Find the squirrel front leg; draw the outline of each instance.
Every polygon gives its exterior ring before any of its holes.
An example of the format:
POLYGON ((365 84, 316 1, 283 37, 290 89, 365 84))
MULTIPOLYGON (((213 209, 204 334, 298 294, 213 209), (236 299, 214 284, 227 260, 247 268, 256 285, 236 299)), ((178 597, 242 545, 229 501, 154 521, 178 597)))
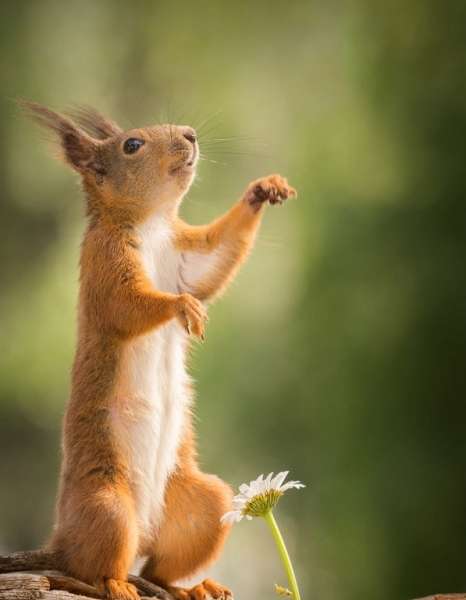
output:
POLYGON ((181 286, 200 300, 208 300, 222 292, 233 278, 248 255, 254 243, 255 237, 261 221, 264 207, 267 202, 273 205, 283 203, 287 198, 297 196, 296 190, 288 185, 287 180, 279 175, 273 175, 253 181, 247 188, 242 198, 224 215, 210 224, 201 226, 191 226, 179 221, 177 236, 177 244, 181 252, 181 267, 180 272, 181 286))
POLYGON ((116 271, 114 275, 114 280, 110 282, 110 289, 106 302, 105 319, 108 326, 117 331, 122 337, 132 337, 144 334, 162 325, 171 319, 176 318, 188 334, 193 334, 199 338, 204 338, 204 327, 207 316, 202 303, 189 293, 174 294, 159 291, 154 288, 139 266, 133 264, 130 270, 126 269, 123 276, 116 271))

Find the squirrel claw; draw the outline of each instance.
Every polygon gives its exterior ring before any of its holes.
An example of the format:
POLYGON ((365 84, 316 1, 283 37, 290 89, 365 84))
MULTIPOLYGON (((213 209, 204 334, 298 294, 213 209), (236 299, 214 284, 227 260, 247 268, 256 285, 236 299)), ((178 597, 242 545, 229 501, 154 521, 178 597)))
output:
POLYGON ((189 336, 194 335, 202 339, 204 332, 204 327, 207 315, 202 303, 189 293, 185 293, 178 296, 177 301, 178 318, 181 324, 189 336))

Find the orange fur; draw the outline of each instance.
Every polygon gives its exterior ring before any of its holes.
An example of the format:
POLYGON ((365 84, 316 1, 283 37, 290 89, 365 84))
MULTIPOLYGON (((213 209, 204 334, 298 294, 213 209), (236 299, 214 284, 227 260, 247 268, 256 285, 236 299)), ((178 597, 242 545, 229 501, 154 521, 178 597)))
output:
POLYGON ((273 204, 282 202, 288 197, 296 196, 296 190, 290 187, 285 179, 276 174, 253 182, 249 186, 243 198, 238 202, 224 215, 208 225, 198 226, 190 226, 178 219, 175 225, 177 234, 176 239, 177 244, 181 251, 195 251, 201 253, 211 253, 220 248, 220 254, 217 268, 192 287, 191 293, 200 300, 209 300, 219 295, 233 278, 246 258, 254 242, 255 236, 261 220, 265 199, 273 204))
MULTIPOLYGON (((209 225, 194 227, 183 222, 177 215, 178 205, 194 178, 196 146, 193 130, 185 127, 159 126, 122 132, 117 125, 89 109, 79 111, 73 115, 81 128, 72 120, 36 104, 24 103, 25 108, 41 123, 58 134, 65 159, 81 176, 86 194, 89 222, 81 248, 78 343, 72 374, 72 387, 63 427, 63 457, 55 526, 49 547, 57 552, 63 569, 82 580, 99 585, 111 599, 132 600, 137 596, 135 588, 126 582, 130 566, 138 554, 149 556, 143 573, 146 577, 170 586, 178 579, 192 574, 218 556, 228 531, 220 522, 220 516, 230 508, 231 490, 219 479, 199 471, 189 414, 185 421, 183 438, 177 450, 176 469, 169 477, 164 491, 165 506, 160 526, 141 533, 137 518, 138 506, 130 475, 131 464, 113 428, 114 413, 123 407, 130 413, 132 398, 128 397, 124 366, 135 340, 175 319, 190 333, 202 338, 206 313, 201 300, 211 299, 225 289, 250 250, 261 219, 264 202, 277 203, 296 193, 280 176, 260 179, 249 186, 243 198, 227 213, 209 225), (161 214, 171 226, 175 246, 185 260, 216 253, 216 264, 200 279, 186 284, 189 289, 176 293, 155 289, 142 263, 140 227, 153 214, 161 214), (139 138, 145 144, 133 155, 124 156, 123 145, 128 138, 139 138)), ((201 598, 206 591, 216 597, 228 596, 228 589, 208 580, 190 590, 174 591, 180 598, 201 598)))

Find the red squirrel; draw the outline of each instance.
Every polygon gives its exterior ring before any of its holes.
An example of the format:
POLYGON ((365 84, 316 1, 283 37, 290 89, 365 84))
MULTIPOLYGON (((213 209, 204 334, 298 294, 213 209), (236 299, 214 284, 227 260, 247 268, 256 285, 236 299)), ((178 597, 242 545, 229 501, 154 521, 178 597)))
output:
POLYGON ((86 199, 87 225, 81 249, 77 347, 72 373, 71 393, 63 423, 63 456, 54 529, 47 548, 58 557, 60 568, 80 580, 97 586, 102 593, 113 600, 138 600, 137 590, 128 580, 128 572, 136 557, 146 557, 141 576, 167 588, 177 599, 228 598, 232 592, 209 578, 189 590, 175 585, 178 580, 192 575, 218 557, 229 529, 219 519, 230 508, 231 488, 216 476, 204 473, 198 468, 191 413, 192 396, 191 382, 185 366, 185 355, 192 335, 203 339, 206 319, 206 304, 223 292, 251 250, 266 204, 277 204, 297 194, 284 178, 276 174, 253 181, 233 208, 209 224, 198 226, 186 224, 178 215, 180 204, 195 178, 199 149, 195 130, 188 126, 160 125, 123 131, 118 125, 91 109, 80 109, 69 117, 34 103, 24 102, 24 107, 40 124, 56 133, 66 163, 80 174, 86 199))

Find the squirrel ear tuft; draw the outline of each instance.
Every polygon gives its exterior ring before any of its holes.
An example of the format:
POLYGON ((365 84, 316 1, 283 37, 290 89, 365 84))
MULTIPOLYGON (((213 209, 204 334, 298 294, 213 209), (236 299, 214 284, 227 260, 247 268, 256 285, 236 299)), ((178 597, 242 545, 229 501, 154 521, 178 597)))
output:
POLYGON ((72 120, 61 114, 53 111, 37 103, 22 100, 18 102, 24 112, 42 126, 56 133, 59 137, 64 156, 67 163, 76 170, 82 174, 89 171, 102 175, 102 169, 97 158, 97 150, 100 142, 89 135, 83 130, 76 126, 72 120))
POLYGON ((90 135, 100 140, 104 140, 122 133, 122 129, 113 121, 105 117, 92 107, 86 106, 78 106, 66 113, 90 135))

